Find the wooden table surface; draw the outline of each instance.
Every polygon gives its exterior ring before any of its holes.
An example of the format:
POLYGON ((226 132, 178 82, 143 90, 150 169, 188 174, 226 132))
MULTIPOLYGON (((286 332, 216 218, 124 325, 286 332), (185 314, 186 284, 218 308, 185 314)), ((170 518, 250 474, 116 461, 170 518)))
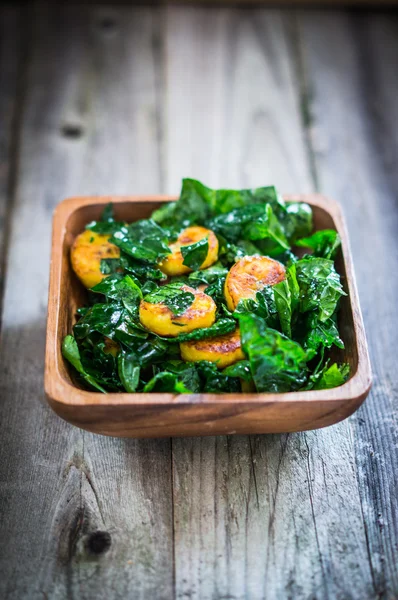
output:
POLYGON ((0 597, 10 599, 254 599, 398 599, 398 402, 397 369, 398 243, 398 13, 186 7, 137 7, 77 6, 0 7, 0 200, 2 295, 0 442, 1 536, 0 597), (253 186, 274 183, 284 192, 321 191, 341 201, 347 220, 374 374, 373 392, 360 410, 348 420, 324 430, 296 434, 138 441, 108 438, 86 433, 62 421, 47 407, 43 390, 43 362, 52 210, 63 197, 76 194, 178 193, 181 177, 193 176, 212 186, 253 186))

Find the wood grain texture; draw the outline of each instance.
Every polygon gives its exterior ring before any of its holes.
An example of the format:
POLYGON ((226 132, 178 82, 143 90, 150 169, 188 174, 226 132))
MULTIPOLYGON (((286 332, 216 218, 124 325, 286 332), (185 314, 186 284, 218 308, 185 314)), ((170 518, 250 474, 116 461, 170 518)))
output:
MULTIPOLYGON (((347 597, 360 599, 372 597, 373 586, 365 526, 359 500, 359 487, 356 470, 354 440, 350 423, 346 422, 315 433, 268 436, 173 440, 173 461, 176 579, 177 598, 303 598, 347 597)), ((278 11, 212 10, 169 8, 168 27, 172 35, 168 43, 167 81, 171 82, 167 116, 168 126, 168 186, 172 187, 182 172, 197 174, 211 185, 254 185, 273 181, 284 191, 311 188, 311 158, 308 154, 303 126, 305 114, 297 65, 296 28, 293 20, 278 11), (185 131, 193 141, 188 152, 183 140, 185 131), (190 39, 186 53, 179 51, 190 39)))
POLYGON ((84 433, 60 420, 45 404, 43 388, 43 358, 52 211, 60 199, 79 190, 87 193, 155 189, 159 184, 159 170, 156 117, 157 95, 154 41, 158 24, 158 12, 144 8, 116 10, 67 9, 57 6, 36 9, 30 20, 33 25, 25 109, 21 121, 21 141, 17 187, 11 223, 1 347, 1 453, 2 539, 9 540, 0 549, 1 598, 109 598, 112 590, 119 596, 171 598, 173 571, 170 441, 137 442, 107 439, 84 433), (91 537, 98 529, 111 535, 111 547, 108 539, 91 537))
POLYGON ((395 599, 398 595, 397 575, 395 326, 396 210, 397 86, 396 78, 397 24, 394 15, 298 12, 299 21, 289 12, 259 10, 168 8, 165 22, 160 8, 74 7, 39 11, 26 21, 28 31, 33 26, 22 128, 16 193, 9 240, 3 338, 1 342, 0 467, 1 515, 0 596, 13 599, 104 598, 282 599, 395 599), (84 433, 60 421, 44 404, 42 371, 51 213, 57 201, 70 194, 178 192, 179 175, 197 175, 212 185, 256 185, 275 180, 283 191, 312 191, 314 166, 322 190, 344 203, 376 377, 372 395, 356 417, 328 429, 301 434, 174 439, 161 441, 116 440, 84 433), (111 541, 100 535, 91 537, 98 530, 110 533, 111 541))
POLYGON ((22 60, 23 48, 21 42, 23 37, 19 9, 9 6, 0 8, 0 139, 0 327, 1 325, 2 304, 4 281, 4 274, 5 252, 7 248, 9 225, 9 217, 13 196, 15 180, 15 160, 17 141, 15 136, 20 104, 20 92, 23 85, 21 80, 23 76, 22 60))
POLYGON ((396 598, 398 594, 398 552, 397 471, 398 467, 397 436, 397 398, 395 345, 397 326, 395 310, 398 286, 394 273, 398 262, 397 233, 398 229, 396 156, 398 147, 397 106, 398 80, 396 65, 398 56, 398 17, 390 15, 332 16, 313 14, 299 17, 311 98, 312 119, 311 135, 320 184, 323 190, 336 194, 342 199, 349 226, 360 293, 370 344, 374 376, 374 389, 366 404, 351 420, 354 432, 357 475, 375 597, 396 598), (336 49, 333 53, 326 52, 329 47, 336 49))
POLYGON ((273 181, 283 193, 304 192, 312 191, 310 172, 305 155, 304 135, 301 126, 299 100, 295 91, 294 75, 287 51, 287 41, 281 12, 269 10, 255 11, 169 7, 167 13, 167 64, 168 100, 166 105, 165 120, 167 124, 165 159, 167 168, 166 191, 173 194, 179 188, 181 177, 194 176, 214 187, 231 187, 264 185, 267 181, 273 181))

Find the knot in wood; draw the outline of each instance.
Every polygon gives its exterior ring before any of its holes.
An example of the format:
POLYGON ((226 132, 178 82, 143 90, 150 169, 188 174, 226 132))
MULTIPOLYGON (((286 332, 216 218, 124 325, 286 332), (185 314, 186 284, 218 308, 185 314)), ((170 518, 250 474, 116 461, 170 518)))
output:
POLYGON ((111 545, 112 541, 111 536, 108 532, 104 531, 95 531, 89 535, 86 541, 86 549, 92 554, 100 554, 104 553, 108 551, 111 545))

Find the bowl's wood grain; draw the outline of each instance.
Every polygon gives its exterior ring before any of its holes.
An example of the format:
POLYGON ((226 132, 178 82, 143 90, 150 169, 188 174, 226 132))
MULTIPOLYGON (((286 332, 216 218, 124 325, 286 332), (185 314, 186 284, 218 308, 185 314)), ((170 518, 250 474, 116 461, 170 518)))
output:
POLYGON ((351 364, 351 377, 343 386, 328 390, 271 394, 199 394, 193 395, 112 393, 106 395, 81 389, 71 378, 71 371, 61 355, 61 343, 64 336, 71 331, 76 308, 84 302, 85 291, 70 267, 69 252, 74 238, 88 222, 99 217, 104 204, 114 201, 116 218, 131 221, 146 217, 161 203, 176 199, 164 196, 136 197, 78 197, 68 199, 59 204, 54 214, 46 347, 45 388, 50 405, 64 419, 87 430, 108 435, 127 437, 145 437, 211 435, 217 434, 283 432, 320 428, 338 422, 353 413, 364 400, 371 386, 371 373, 366 341, 357 293, 347 233, 339 206, 334 202, 319 195, 287 196, 287 200, 307 201, 313 208, 315 229, 336 228, 342 239, 342 251, 336 263, 348 296, 342 299, 339 317, 341 334, 346 346, 345 350, 336 352, 336 358, 351 364))

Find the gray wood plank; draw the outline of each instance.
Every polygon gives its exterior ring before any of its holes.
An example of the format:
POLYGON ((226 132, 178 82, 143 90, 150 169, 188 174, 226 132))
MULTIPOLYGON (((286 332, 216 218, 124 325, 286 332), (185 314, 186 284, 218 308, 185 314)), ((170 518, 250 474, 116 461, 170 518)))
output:
POLYGON ((173 593, 173 562, 170 441, 129 441, 110 439, 85 433, 61 421, 47 406, 43 395, 43 363, 51 214, 57 202, 70 194, 160 192, 160 169, 158 151, 158 88, 155 58, 160 50, 154 44, 160 24, 160 12, 151 8, 52 8, 47 5, 30 16, 33 27, 25 111, 21 125, 21 143, 15 205, 11 220, 1 349, 1 427, 0 446, 1 536, 0 563, 0 596, 10 598, 74 598, 145 597, 170 598, 173 593), (100 530, 108 534, 93 537, 100 530))
MULTIPOLYGON (((327 429, 302 434, 173 440, 174 523, 175 529, 176 592, 178 598, 277 598, 371 598, 374 590, 365 529, 359 496, 359 487, 352 427, 348 421, 327 429)), ((297 50, 291 42, 297 33, 294 22, 275 11, 211 10, 172 8, 168 11, 167 64, 168 97, 167 108, 167 188, 177 192, 178 179, 184 175, 197 176, 211 185, 248 186, 275 183, 284 191, 306 191, 312 189, 310 159, 307 155, 301 110, 301 82, 296 80, 297 50)))
POLYGON ((16 142, 13 138, 13 134, 20 110, 18 93, 23 73, 21 57, 23 48, 20 14, 16 7, 0 7, 0 144, 0 327, 1 323, 2 303, 4 279, 4 269, 6 242, 8 235, 8 217, 9 207, 12 201, 12 190, 14 182, 14 163, 13 159, 16 142))
POLYGON ((182 177, 191 176, 204 179, 214 186, 260 185, 271 180, 285 193, 299 189, 305 192, 312 189, 300 124, 298 99, 294 89, 294 80, 287 54, 280 12, 272 11, 242 11, 231 9, 202 9, 173 7, 168 9, 166 80, 168 84, 166 153, 164 152, 167 169, 167 185, 169 191, 178 191, 182 177))
POLYGON ((313 120, 312 135, 316 164, 322 190, 336 197, 343 205, 348 224, 374 373, 373 391, 364 405, 351 420, 354 430, 358 481, 374 587, 374 597, 393 598, 398 597, 398 486, 396 351, 396 299, 398 295, 398 283, 394 275, 398 262, 397 232, 398 228, 396 155, 398 147, 397 105, 398 83, 397 63, 398 55, 398 19, 396 14, 330 15, 311 13, 300 17, 302 39, 312 100, 311 110, 313 120))

